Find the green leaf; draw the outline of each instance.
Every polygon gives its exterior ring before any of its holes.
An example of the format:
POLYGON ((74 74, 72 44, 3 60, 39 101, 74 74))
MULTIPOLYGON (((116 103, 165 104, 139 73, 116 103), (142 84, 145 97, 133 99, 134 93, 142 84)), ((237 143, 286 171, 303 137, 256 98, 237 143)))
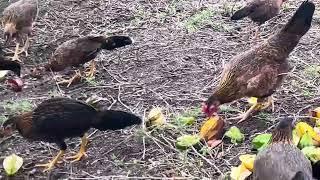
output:
POLYGON ((314 163, 318 162, 320 159, 320 148, 316 148, 315 146, 309 146, 305 147, 301 150, 304 155, 314 163))
POLYGON ((182 136, 177 138, 177 140, 176 145, 178 149, 184 150, 193 146, 199 143, 200 141, 200 136, 198 135, 184 135, 182 136))
POLYGON ((260 134, 255 137, 252 141, 253 150, 254 149, 255 149, 259 151, 260 151, 266 147, 272 136, 272 134, 268 133, 264 134, 260 134))
POLYGON ((20 157, 14 154, 11 155, 6 157, 3 162, 3 166, 5 170, 7 175, 10 176, 14 175, 21 167, 23 163, 23 159, 20 157))
POLYGON ((304 133, 306 134, 302 134, 304 135, 302 136, 300 141, 299 144, 300 149, 303 149, 304 147, 313 146, 313 140, 311 136, 310 137, 309 133, 304 133))
POLYGON ((233 126, 226 132, 225 136, 226 136, 230 138, 232 143, 236 144, 237 143, 241 143, 244 139, 245 137, 244 136, 238 128, 234 126, 233 126))
POLYGON ((177 125, 182 126, 187 126, 192 125, 195 121, 195 117, 181 117, 181 116, 177 118, 176 121, 177 125))

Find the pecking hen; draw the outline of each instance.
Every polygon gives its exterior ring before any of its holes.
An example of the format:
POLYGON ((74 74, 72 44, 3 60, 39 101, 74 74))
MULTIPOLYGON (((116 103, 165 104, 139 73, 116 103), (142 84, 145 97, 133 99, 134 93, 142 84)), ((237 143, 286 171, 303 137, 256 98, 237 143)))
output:
MULTIPOLYGON (((48 64, 44 65, 44 70, 48 71, 51 70, 55 72, 61 71, 68 67, 74 66, 78 66, 87 62, 91 61, 89 72, 88 71, 86 76, 93 77, 96 69, 94 60, 98 54, 102 49, 109 50, 113 50, 117 48, 132 44, 133 40, 127 36, 112 36, 108 37, 102 36, 86 36, 67 41, 60 45, 55 51, 51 57, 48 64)), ((67 82, 68 86, 77 78, 81 77, 81 74, 77 71, 76 75, 69 80, 64 80, 58 83, 63 83, 67 82)), ((39 74, 39 70, 42 73, 43 69, 34 71, 39 74)))
POLYGON ((312 180, 312 169, 310 161, 306 158, 302 152, 292 143, 292 137, 293 119, 287 118, 283 118, 280 122, 272 134, 271 144, 265 149, 259 152, 254 162, 253 177, 254 180, 267 180, 271 179, 276 180, 312 180))
POLYGON ((69 159, 74 159, 74 161, 79 161, 84 156, 86 156, 86 148, 88 141, 86 133, 90 128, 95 128, 102 131, 122 129, 135 124, 141 124, 142 120, 138 117, 132 114, 122 111, 108 110, 100 111, 84 103, 74 100, 66 98, 55 98, 44 101, 40 105, 31 112, 24 113, 20 115, 10 117, 9 119, 4 122, 2 131, 6 136, 11 134, 12 130, 18 130, 21 135, 29 140, 38 141, 43 141, 57 144, 61 150, 53 160, 46 164, 36 165, 42 167, 46 167, 45 171, 52 169, 57 162, 63 155, 67 147, 66 143, 64 141, 65 138, 74 137, 82 137, 82 140, 80 150, 76 155, 68 158, 69 159))
POLYGON ((293 16, 281 30, 259 45, 233 58, 225 67, 222 73, 222 77, 218 85, 211 96, 204 102, 203 111, 207 116, 211 116, 217 112, 219 105, 231 102, 244 97, 257 97, 258 101, 244 114, 239 117, 240 122, 248 118, 253 111, 265 108, 263 103, 266 99, 270 100, 267 106, 271 104, 271 96, 281 84, 282 81, 289 70, 289 66, 287 58, 292 51, 296 46, 303 35, 310 29, 315 6, 312 2, 304 1, 293 16))
POLYGON ((16 40, 16 47, 14 53, 13 60, 19 60, 19 56, 18 55, 23 52, 27 55, 28 55, 27 51, 29 47, 30 43, 29 37, 31 34, 33 23, 35 20, 37 15, 38 9, 38 7, 37 0, 20 0, 11 4, 6 8, 4 9, 3 14, 4 34, 6 42, 6 43, 14 39, 16 40), (21 51, 19 53, 19 49, 20 43, 24 43, 24 45, 21 51))

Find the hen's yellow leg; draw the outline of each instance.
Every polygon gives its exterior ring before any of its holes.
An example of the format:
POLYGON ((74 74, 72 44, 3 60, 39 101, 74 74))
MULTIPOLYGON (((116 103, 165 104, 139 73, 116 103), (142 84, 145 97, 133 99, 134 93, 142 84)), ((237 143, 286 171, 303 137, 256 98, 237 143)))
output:
POLYGON ((86 134, 82 137, 81 142, 81 144, 79 152, 75 155, 70 157, 65 158, 68 159, 74 159, 70 162, 73 162, 80 161, 83 156, 87 157, 86 151, 88 142, 87 134, 86 134))
POLYGON ((241 119, 237 122, 240 123, 244 121, 250 116, 252 112, 258 109, 260 105, 259 103, 256 103, 252 105, 245 113, 240 115, 241 116, 239 116, 234 119, 241 119))
POLYGON ((261 104, 258 110, 262 110, 268 108, 270 105, 272 108, 272 112, 274 112, 274 101, 272 96, 269 96, 266 102, 261 103, 261 104))
POLYGON ((45 167, 44 171, 43 172, 49 171, 49 170, 53 169, 53 168, 64 154, 65 152, 64 150, 60 150, 56 157, 52 159, 49 163, 43 164, 39 164, 35 166, 38 167, 45 167))
POLYGON ((80 71, 77 70, 75 71, 76 73, 72 78, 68 79, 61 79, 63 80, 56 82, 59 84, 67 84, 67 88, 68 87, 72 84, 73 84, 73 82, 78 80, 82 78, 82 76, 80 72, 80 71))
POLYGON ((19 53, 17 54, 20 54, 24 52, 26 57, 28 56, 28 49, 30 45, 30 40, 28 35, 27 38, 23 47, 19 53))
POLYGON ((93 60, 91 60, 89 70, 90 71, 86 72, 86 76, 90 78, 91 78, 95 75, 96 69, 96 62, 93 60))
POLYGON ((250 115, 252 113, 255 111, 259 111, 267 108, 270 106, 272 106, 272 111, 274 111, 274 104, 273 97, 271 96, 269 96, 266 102, 261 102, 261 100, 262 99, 257 99, 257 102, 253 103, 253 104, 249 109, 248 111, 247 111, 243 114, 236 118, 234 119, 241 119, 237 122, 239 123, 245 121, 250 115), (260 102, 258 101, 260 100, 260 102))
POLYGON ((15 56, 11 57, 13 61, 23 62, 19 59, 19 45, 21 44, 17 43, 16 42, 15 52, 14 50, 14 55, 15 56))

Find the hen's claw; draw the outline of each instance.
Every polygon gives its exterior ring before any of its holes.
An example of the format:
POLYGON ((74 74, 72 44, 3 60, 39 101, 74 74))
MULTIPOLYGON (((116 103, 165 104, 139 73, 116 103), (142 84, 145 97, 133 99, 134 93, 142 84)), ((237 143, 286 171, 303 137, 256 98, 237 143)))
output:
POLYGON ((96 70, 96 64, 94 60, 92 60, 90 64, 90 66, 88 72, 85 72, 86 76, 90 78, 94 77, 96 70))
POLYGON ((73 162, 80 161, 82 157, 87 157, 86 150, 88 142, 87 134, 86 134, 82 137, 81 142, 81 144, 79 152, 75 155, 70 157, 65 158, 68 159, 74 159, 70 162, 73 162))
POLYGON ((55 158, 48 163, 35 165, 35 167, 44 167, 46 168, 42 171, 44 172, 52 170, 55 165, 56 164, 57 164, 60 159, 64 154, 65 151, 64 150, 60 150, 60 151, 55 158))
POLYGON ((57 82, 57 84, 60 84, 58 85, 63 84, 67 84, 67 88, 68 87, 76 81, 80 80, 82 77, 80 72, 78 71, 76 71, 76 74, 71 78, 67 80, 68 79, 63 79, 62 77, 62 80, 57 82))

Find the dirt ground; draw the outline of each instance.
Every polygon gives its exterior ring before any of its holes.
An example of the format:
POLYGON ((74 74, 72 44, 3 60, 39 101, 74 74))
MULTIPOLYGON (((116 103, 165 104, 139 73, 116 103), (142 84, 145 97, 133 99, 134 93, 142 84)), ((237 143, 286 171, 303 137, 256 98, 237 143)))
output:
MULTIPOLYGON (((46 62, 57 46, 63 42, 72 38, 92 34, 114 35, 119 34, 129 35, 135 40, 135 44, 111 52, 103 51, 96 59, 98 72, 93 80, 85 80, 68 88, 64 86, 58 86, 50 73, 40 79, 25 77, 26 88, 20 93, 15 93, 9 90, 2 84, 0 88, 0 102, 27 100, 35 105, 52 96, 64 96, 82 100, 92 97, 100 97, 99 107, 130 111, 142 117, 154 106, 163 107, 170 122, 177 115, 190 109, 199 107, 202 101, 209 96, 218 81, 223 67, 233 56, 246 50, 257 44, 253 39, 255 25, 247 19, 236 22, 230 21, 230 14, 245 1, 188 0, 39 0, 39 14, 33 34, 29 57, 24 58, 23 75, 27 75, 31 68, 46 62)), ((251 139, 258 133, 269 131, 274 127, 278 118, 287 115, 304 120, 309 110, 320 105, 320 72, 315 68, 320 62, 320 37, 319 32, 320 14, 317 8, 312 27, 288 58, 292 68, 283 84, 275 94, 275 111, 265 110, 238 126, 246 136, 245 142, 235 146, 227 141, 203 155, 193 150, 181 152, 175 148, 175 140, 179 135, 197 133, 204 117, 200 115, 196 124, 186 128, 168 128, 145 132, 138 126, 119 131, 98 132, 91 129, 88 157, 79 162, 73 163, 65 161, 49 173, 43 173, 41 169, 33 167, 36 163, 49 161, 58 152, 57 145, 37 142, 28 142, 17 134, 5 139, 0 139, 0 162, 5 156, 14 153, 24 158, 24 165, 14 179, 128 179, 159 179, 163 178, 186 179, 217 179, 220 175, 228 172, 232 166, 238 166, 238 155, 251 152, 251 139)), ((299 5, 300 1, 292 0, 287 2, 279 15, 260 27, 260 41, 266 39, 283 25, 299 5)), ((227 119, 248 108, 244 99, 224 106, 221 116, 227 119)), ((75 138, 66 141, 68 145, 68 155, 79 150, 79 139, 75 138)), ((5 174, 1 162, 0 179, 5 179, 5 174)), ((10 114, 6 108, 0 108, 2 115, 10 114)), ((226 129, 236 122, 227 120, 226 129)), ((320 1, 314 1, 318 6, 320 1)))

